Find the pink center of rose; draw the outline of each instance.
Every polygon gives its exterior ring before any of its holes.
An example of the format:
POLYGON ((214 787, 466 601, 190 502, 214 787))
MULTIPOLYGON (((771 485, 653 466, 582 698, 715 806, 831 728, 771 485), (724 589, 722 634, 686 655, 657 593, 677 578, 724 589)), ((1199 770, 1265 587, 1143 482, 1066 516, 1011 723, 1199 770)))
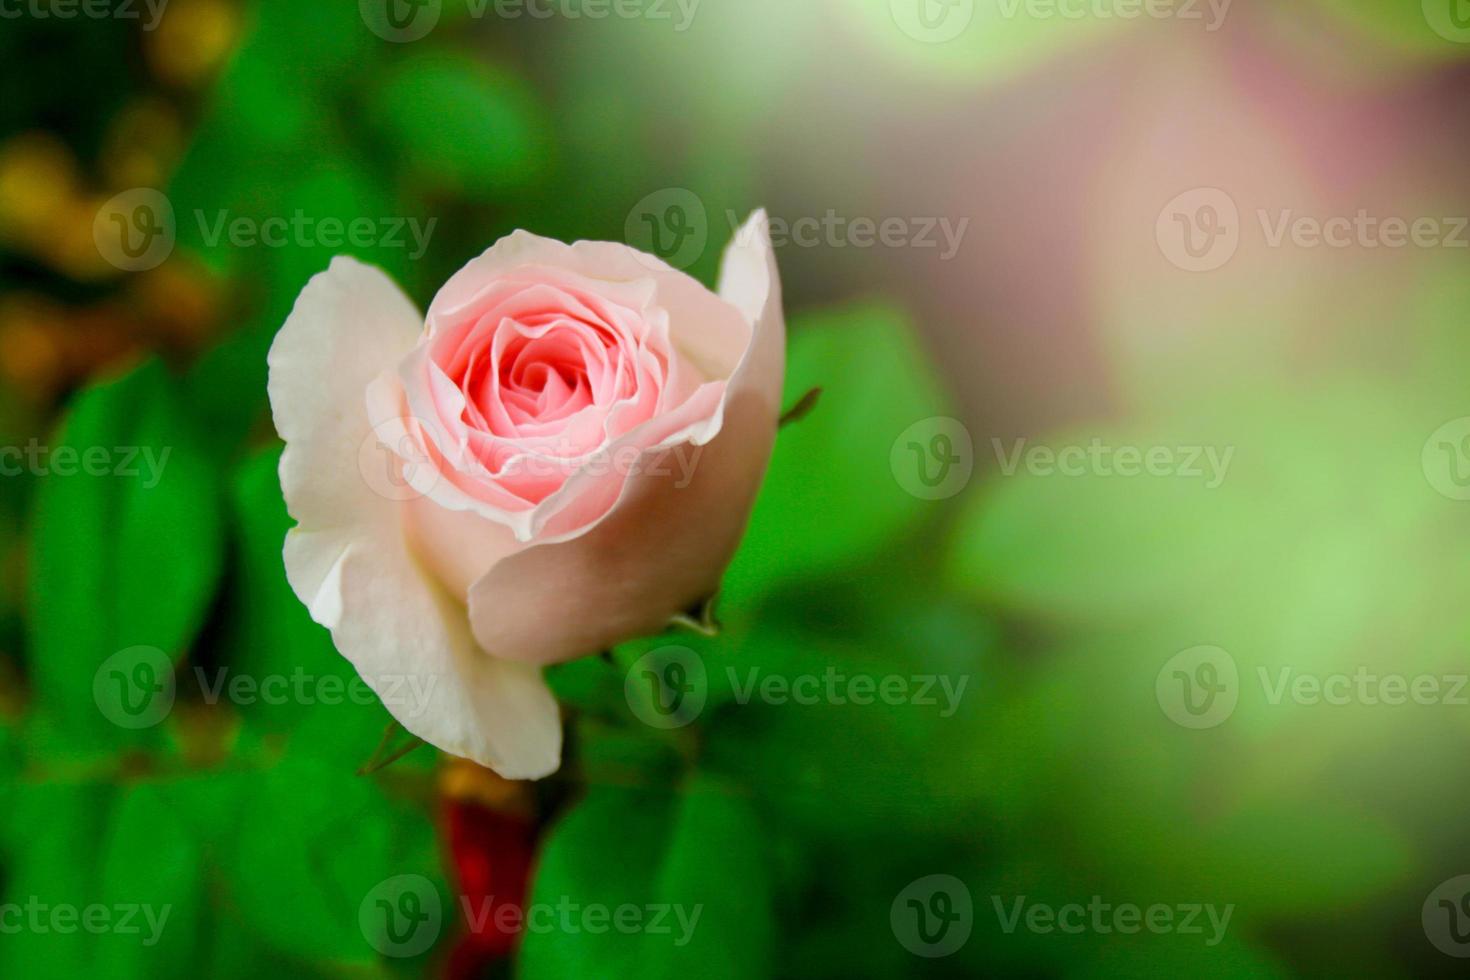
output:
POLYGON ((633 430, 689 398, 702 379, 669 343, 667 316, 653 302, 647 285, 598 283, 598 293, 580 286, 573 277, 525 268, 496 281, 463 306, 443 312, 434 320, 426 358, 413 369, 426 371, 432 419, 420 417, 433 448, 452 464, 445 471, 459 488, 477 499, 514 510, 533 507, 557 491, 573 472, 633 430))

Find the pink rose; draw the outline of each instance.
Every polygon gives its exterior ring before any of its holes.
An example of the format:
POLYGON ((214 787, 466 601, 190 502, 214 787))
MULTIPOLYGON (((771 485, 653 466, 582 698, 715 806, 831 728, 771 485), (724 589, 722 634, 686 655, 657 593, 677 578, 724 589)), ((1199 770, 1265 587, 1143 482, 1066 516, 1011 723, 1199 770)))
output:
POLYGON ((779 283, 764 213, 758 213, 726 251, 718 296, 656 259, 619 244, 584 242, 567 245, 518 231, 475 259, 442 286, 424 319, 381 271, 342 257, 307 284, 269 353, 269 391, 276 428, 287 444, 279 469, 288 509, 298 523, 285 540, 286 573, 298 597, 407 730, 448 752, 474 760, 510 778, 538 778, 558 768, 561 737, 558 709, 541 676, 542 665, 594 653, 631 638, 661 631, 675 615, 713 594, 740 539, 775 437, 784 369, 784 326, 779 283))

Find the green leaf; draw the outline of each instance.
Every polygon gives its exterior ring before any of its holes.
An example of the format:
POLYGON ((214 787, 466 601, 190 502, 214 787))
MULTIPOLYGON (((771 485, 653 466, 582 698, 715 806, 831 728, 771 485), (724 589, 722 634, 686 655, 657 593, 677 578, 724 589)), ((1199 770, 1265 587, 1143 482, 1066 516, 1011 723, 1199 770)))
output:
POLYGON ((584 710, 624 712, 624 674, 617 664, 606 662, 602 657, 585 657, 548 668, 544 676, 560 704, 584 710))
POLYGON ((704 778, 691 784, 681 804, 655 885, 660 901, 688 911, 693 928, 685 945, 676 923, 674 937, 645 934, 642 959, 643 976, 673 980, 695 974, 714 980, 770 976, 773 968, 773 916, 771 888, 766 869, 770 860, 761 822, 738 789, 704 778))
POLYGON ((153 487, 146 472, 141 479, 113 479, 115 550, 112 584, 116 635, 119 644, 148 643, 170 652, 182 650, 200 626, 223 567, 223 528, 218 476, 204 453, 202 436, 190 422, 175 384, 160 377, 161 383, 136 405, 136 414, 129 421, 134 444, 145 448, 159 446, 169 454, 163 461, 162 479, 153 487))
POLYGON ((31 556, 29 639, 31 671, 39 700, 73 744, 95 746, 117 738, 122 730, 108 723, 93 697, 92 680, 101 663, 118 650, 138 646, 156 647, 172 658, 184 652, 203 622, 222 567, 223 540, 218 483, 176 385, 159 362, 151 361, 120 380, 88 388, 77 400, 51 450, 52 472, 41 480, 37 495, 31 556), (66 452, 107 460, 66 475, 58 472, 66 452))
POLYGON ((919 421, 945 414, 940 385, 918 344, 906 316, 888 305, 865 305, 809 316, 793 321, 783 404, 793 404, 814 387, 823 388, 820 407, 801 423, 782 430, 745 539, 722 589, 721 610, 734 609, 783 583, 840 571, 869 558, 937 506, 912 495, 901 486, 889 465, 892 446, 905 430, 919 421))
POLYGON ((425 866, 424 855, 433 855, 432 828, 419 812, 391 803, 373 782, 316 760, 291 757, 269 772, 244 804, 236 850, 227 873, 232 895, 247 925, 277 951, 311 959, 364 965, 378 958, 359 924, 360 906, 376 886, 397 875, 412 873, 438 878, 435 868, 425 866))
MULTIPOLYGON (((255 151, 309 145, 331 126, 332 111, 356 74, 367 70, 386 47, 364 27, 355 4, 303 6, 294 4, 262 3, 251 6, 252 28, 218 83, 214 103, 217 123, 228 129, 233 145, 255 151)), ((253 166, 236 166, 230 169, 259 172, 270 169, 255 159, 253 166)))
POLYGON ((0 945, 0 977, 90 976, 98 938, 78 925, 69 933, 52 927, 54 912, 61 907, 80 909, 95 901, 100 844, 115 790, 105 786, 51 783, 25 786, 16 796, 16 805, 10 817, 23 832, 21 840, 7 841, 5 868, 5 903, 19 905, 42 926, 7 933, 0 945))
POLYGON ((211 433, 210 447, 216 460, 232 463, 253 428, 268 416, 267 384, 268 380, 267 353, 281 322, 256 319, 242 327, 222 342, 203 354, 189 369, 184 379, 188 402, 203 428, 211 433))
POLYGON ((524 936, 517 974, 524 980, 571 976, 672 978, 693 975, 732 978, 768 976, 772 967, 772 911, 764 829, 746 801, 726 785, 697 778, 680 794, 597 786, 553 828, 543 848, 530 898, 531 910, 572 905, 615 924, 620 908, 637 907, 642 926, 636 929, 596 928, 594 921, 575 915, 567 928, 558 917, 553 928, 529 927, 524 936))
MULTIPOLYGON (((287 582, 282 553, 286 532, 293 524, 286 510, 278 478, 279 445, 257 453, 238 468, 230 494, 235 533, 233 587, 222 608, 218 635, 219 663, 205 667, 201 687, 229 700, 231 685, 243 678, 250 682, 236 705, 244 721, 244 736, 251 741, 289 736, 289 752, 319 760, 341 773, 355 772, 371 755, 391 717, 378 697, 334 647, 329 631, 314 622, 287 582)), ((432 764, 436 754, 424 750, 395 765, 418 769, 432 764)))
MULTIPOLYGON (((654 900, 652 882, 672 828, 675 801, 663 792, 596 786, 551 829, 541 851, 529 899, 529 906, 556 905, 559 901, 615 907, 626 901, 644 903, 654 900)), ((524 934, 517 966, 520 980, 532 980, 593 974, 613 978, 635 976, 639 946, 638 938, 611 931, 599 934, 580 931, 570 934, 529 929, 524 934)))
MULTIPOLYGON (((1023 467, 1013 475, 996 474, 990 487, 976 496, 957 530, 951 568, 956 584, 984 598, 1016 609, 1067 617, 1128 617, 1201 588, 1227 573, 1243 550, 1229 529, 1238 524, 1232 498, 1199 480, 1145 476, 1127 479, 1090 471, 1084 476, 1031 475, 1023 467)), ((1173 445, 1170 440, 1116 432, 1099 435, 1058 436, 1047 447, 1086 446, 1096 437, 1109 446, 1173 445)), ((1004 454, 1035 446, 1001 447, 1004 454)))
POLYGON ((532 93, 524 83, 484 62, 431 49, 402 59, 382 80, 371 107, 372 117, 386 140, 406 158, 403 162, 423 180, 435 186, 476 197, 494 198, 524 184, 543 167, 545 125, 532 93))
POLYGON ((264 321, 272 339, 310 278, 324 271, 336 255, 350 254, 379 267, 399 283, 406 283, 409 271, 431 241, 437 222, 419 212, 405 213, 378 172, 365 167, 353 154, 324 148, 313 161, 303 164, 287 187, 282 205, 288 215, 299 211, 304 217, 301 235, 292 234, 292 247, 267 249, 272 289, 271 303, 264 321), (345 230, 366 218, 373 228, 359 246, 345 230), (339 234, 321 234, 321 224, 334 220, 343 231, 339 234))
MULTIPOLYGON (((1225 938, 1211 946, 1207 941, 1214 938, 1212 924, 1201 915, 1201 926, 1205 935, 1153 935, 1146 932, 1141 935, 1100 939, 1086 937, 1086 961, 1065 974, 1071 980, 1150 980, 1157 977, 1189 977, 1204 980, 1271 980, 1292 976, 1285 966, 1265 951, 1234 938, 1231 933, 1239 923, 1230 922, 1225 938)), ((1223 909, 1217 909, 1216 914, 1223 915, 1223 909)))
POLYGON ((236 844, 235 838, 246 802, 258 788, 263 776, 259 771, 242 770, 233 772, 213 771, 173 779, 157 784, 157 792, 187 835, 198 844, 203 860, 213 868, 220 861, 232 858, 236 844))
POLYGON ((193 963, 198 939, 202 893, 199 847, 173 807, 155 787, 143 785, 127 791, 118 802, 102 850, 99 901, 113 909, 139 907, 133 924, 138 932, 108 931, 99 938, 96 975, 106 978, 145 978, 185 974, 193 963))
POLYGON ((202 940, 207 951, 200 960, 195 972, 215 980, 255 980, 262 976, 295 977, 304 974, 300 962, 275 953, 247 930, 241 929, 234 921, 217 915, 202 940))
MULTIPOLYGON (((357 675, 333 647, 329 632, 314 622, 286 580, 283 553, 286 532, 293 524, 286 510, 278 475, 280 447, 274 447, 252 456, 237 471, 230 493, 235 554, 234 585, 224 609, 220 643, 226 676, 247 675, 257 680, 272 676, 290 677, 297 673, 317 678, 331 675, 347 680, 357 675)), ((309 707, 289 697, 284 704, 246 707, 247 722, 269 732, 288 732, 307 712, 309 707)))
POLYGON ((0 856, 10 844, 10 834, 22 833, 24 829, 14 826, 11 815, 15 808, 15 799, 20 790, 19 778, 22 763, 21 744, 21 734, 16 725, 0 719, 0 856))
POLYGON ((761 629, 726 657, 704 656, 710 689, 708 725, 702 766, 755 787, 763 803, 779 815, 783 826, 812 835, 859 842, 906 828, 916 833, 931 834, 973 821, 971 809, 975 708, 984 685, 976 662, 940 664, 935 659, 918 669, 901 636, 890 645, 843 643, 808 632, 761 629), (880 692, 897 684, 904 693, 889 704, 880 692), (774 681, 771 695, 761 689, 774 681))

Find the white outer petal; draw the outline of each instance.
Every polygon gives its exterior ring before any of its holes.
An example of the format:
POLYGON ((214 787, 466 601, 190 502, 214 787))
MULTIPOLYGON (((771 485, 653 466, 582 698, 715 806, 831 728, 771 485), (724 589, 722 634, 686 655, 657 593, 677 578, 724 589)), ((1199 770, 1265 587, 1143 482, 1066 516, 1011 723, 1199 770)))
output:
POLYGON ((315 620, 330 630, 335 644, 405 729, 444 750, 483 763, 508 778, 540 778, 559 767, 561 729, 557 707, 538 670, 488 657, 472 641, 465 608, 445 594, 410 553, 402 531, 400 504, 375 493, 359 471, 358 451, 371 437, 365 394, 372 379, 395 365, 416 343, 423 327, 413 306, 383 273, 350 259, 339 258, 307 284, 269 352, 269 392, 276 429, 287 443, 279 469, 289 512, 300 525, 288 534, 284 552, 288 580, 315 620))

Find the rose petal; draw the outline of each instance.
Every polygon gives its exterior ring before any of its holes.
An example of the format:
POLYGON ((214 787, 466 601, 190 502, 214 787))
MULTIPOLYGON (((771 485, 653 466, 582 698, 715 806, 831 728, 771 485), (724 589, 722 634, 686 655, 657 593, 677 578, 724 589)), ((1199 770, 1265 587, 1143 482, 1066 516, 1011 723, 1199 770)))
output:
POLYGON ((657 452, 685 440, 703 446, 721 429, 726 383, 750 345, 752 322, 692 278, 622 244, 594 242, 562 243, 516 231, 467 264, 437 293, 427 316, 431 342, 404 359, 397 376, 412 418, 404 426, 414 438, 393 443, 409 464, 430 459, 437 478, 414 484, 448 510, 474 513, 510 528, 521 543, 545 543, 587 533, 608 513, 627 483, 627 467, 611 463, 642 451, 657 452), (493 396, 473 409, 460 385, 472 346, 485 344, 488 327, 504 322, 486 311, 518 311, 534 318, 554 311, 558 303, 584 322, 599 322, 622 338, 615 344, 616 370, 602 373, 613 392, 598 391, 590 404, 558 425, 540 429, 515 418, 499 382, 510 339, 545 332, 522 327, 496 331, 490 341, 493 396), (436 364, 433 351, 441 351, 455 376, 436 364), (473 428, 477 412, 490 431, 473 428))
POLYGON ((616 506, 591 532, 560 543, 535 545, 498 562, 470 588, 469 609, 476 640, 496 656, 531 663, 552 663, 592 653, 633 637, 661 631, 674 615, 713 593, 740 539, 775 438, 784 368, 784 322, 779 279, 764 212, 757 212, 727 251, 722 270, 721 297, 749 320, 749 343, 725 390, 719 428, 700 453, 687 487, 679 478, 647 470, 627 480, 616 506))
POLYGON ((355 541, 340 560, 336 577, 340 586, 341 614, 332 631, 335 642, 406 730, 446 751, 491 768, 506 779, 537 779, 554 772, 559 766, 562 735, 558 707, 536 666, 489 657, 473 640, 464 608, 421 572, 399 536, 372 541, 355 541))
POLYGON ((406 544, 396 502, 374 492, 359 469, 359 451, 374 438, 365 401, 368 385, 406 355, 420 335, 420 322, 410 303, 383 273, 349 259, 339 258, 306 286, 271 349, 269 391, 276 428, 288 444, 281 461, 281 478, 289 512, 300 524, 288 534, 284 555, 288 580, 315 620, 332 631, 334 643, 408 731, 449 752, 472 759, 510 778, 537 778, 556 770, 562 735, 557 707, 537 669, 492 659, 474 645, 462 607, 429 578, 406 544))
POLYGON ((358 472, 358 451, 368 429, 363 408, 364 392, 372 378, 412 349, 422 329, 420 317, 406 297, 381 271, 341 256, 306 285, 268 353, 268 392, 277 431, 287 444, 279 469, 290 515, 302 525, 315 529, 351 524, 392 515, 391 502, 371 493, 358 472))

